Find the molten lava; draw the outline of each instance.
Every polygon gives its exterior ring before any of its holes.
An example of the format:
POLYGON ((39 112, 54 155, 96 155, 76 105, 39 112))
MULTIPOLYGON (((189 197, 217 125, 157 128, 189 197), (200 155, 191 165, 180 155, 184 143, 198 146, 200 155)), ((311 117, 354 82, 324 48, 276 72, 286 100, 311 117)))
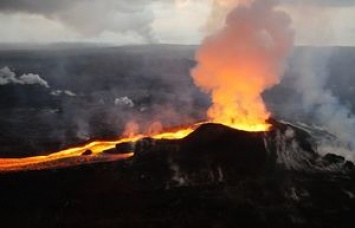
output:
POLYGON ((261 96, 264 91, 279 83, 283 70, 283 64, 292 47, 293 39, 293 33, 290 27, 290 19, 285 13, 278 10, 273 0, 246 0, 242 1, 228 0, 216 0, 217 4, 232 7, 238 2, 237 6, 229 12, 225 20, 224 26, 215 33, 206 38, 198 50, 195 58, 198 63, 191 73, 196 85, 204 92, 211 96, 212 105, 206 114, 211 122, 222 124, 245 131, 266 131, 270 127, 266 120, 270 117, 261 96))
MULTIPOLYGON (((139 134, 131 136, 123 137, 119 139, 110 141, 93 141, 83 145, 70 148, 47 155, 19 158, 0 158, 0 172, 4 172, 26 170, 38 170, 54 168, 58 168, 78 165, 101 162, 117 161, 118 160, 127 159, 134 156, 134 151, 127 151, 123 154, 110 154, 103 152, 107 150, 114 149, 117 144, 128 142, 135 142, 143 138, 148 137, 159 140, 162 139, 167 139, 171 140, 184 138, 195 130, 199 126, 207 122, 195 124, 189 126, 177 128, 154 134, 139 134), (89 150, 91 153, 86 154, 89 150)), ((265 126, 254 125, 254 128, 249 128, 250 131, 263 131, 265 126)), ((243 127, 239 125, 236 126, 232 123, 227 126, 238 128, 243 127)))
POLYGON ((0 172, 26 170, 35 170, 51 168, 55 168, 78 165, 99 162, 115 161, 129 158, 134 155, 134 151, 128 151, 124 154, 114 154, 116 155, 102 153, 106 150, 115 148, 116 144, 127 142, 134 142, 147 136, 156 139, 180 139, 185 137, 197 128, 201 124, 197 124, 186 127, 166 131, 152 135, 144 135, 142 134, 110 141, 93 141, 81 146, 70 148, 47 155, 21 158, 0 158, 0 172), (92 151, 90 155, 82 156, 88 150, 92 151))

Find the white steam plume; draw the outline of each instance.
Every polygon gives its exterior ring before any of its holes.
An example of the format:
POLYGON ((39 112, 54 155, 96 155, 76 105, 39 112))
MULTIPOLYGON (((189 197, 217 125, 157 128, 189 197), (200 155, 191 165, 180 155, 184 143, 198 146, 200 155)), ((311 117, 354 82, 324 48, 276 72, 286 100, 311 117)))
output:
POLYGON ((296 67, 299 71, 299 75, 297 75, 295 83, 296 88, 301 95, 303 108, 308 114, 312 114, 314 117, 314 121, 319 125, 323 126, 328 131, 336 136, 339 141, 337 142, 351 150, 355 150, 355 144, 354 140, 355 134, 355 117, 349 108, 342 104, 338 98, 334 95, 332 91, 326 88, 326 84, 329 77, 330 76, 327 67, 332 51, 331 49, 327 49, 317 54, 312 50, 305 50, 299 58, 297 58, 296 67))
POLYGON ((36 84, 44 87, 49 88, 49 86, 48 82, 40 77, 39 75, 30 73, 28 74, 24 74, 18 77, 9 67, 4 67, 0 69, 0 85, 14 84, 31 85, 36 85, 36 84))

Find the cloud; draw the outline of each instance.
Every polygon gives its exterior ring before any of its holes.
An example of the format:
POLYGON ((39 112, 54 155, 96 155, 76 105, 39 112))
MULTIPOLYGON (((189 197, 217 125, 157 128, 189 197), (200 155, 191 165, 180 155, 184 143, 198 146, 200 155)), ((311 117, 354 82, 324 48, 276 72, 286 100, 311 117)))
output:
POLYGON ((156 38, 153 33, 151 25, 154 21, 154 14, 150 6, 155 0, 122 0, 118 1, 112 0, 31 0, 5 0, 0 2, 0 12, 9 14, 20 13, 40 15, 48 19, 59 22, 71 29, 85 36, 96 36, 104 32, 113 32, 120 33, 133 32, 138 34, 144 38, 147 42, 155 42, 156 38))
POLYGON ((47 82, 38 75, 36 74, 28 73, 30 74, 24 74, 18 78, 18 83, 23 84, 30 84, 32 85, 37 84, 43 86, 47 88, 49 88, 49 86, 47 82))
POLYGON ((5 67, 1 69, 0 70, 0 85, 14 84, 31 85, 40 85, 44 87, 49 88, 49 86, 48 82, 41 78, 39 75, 31 73, 27 74, 24 74, 18 77, 16 75, 13 71, 11 71, 9 67, 5 67))
POLYGON ((115 105, 120 106, 126 106, 131 108, 135 106, 134 102, 126 96, 122 97, 120 97, 115 99, 114 102, 115 105))
POLYGON ((335 7, 342 7, 351 6, 355 6, 355 0, 282 0, 283 3, 290 4, 310 5, 326 6, 335 7))
POLYGON ((79 1, 63 0, 59 1, 51 0, 4 0, 0 2, 0 7, 1 11, 8 12, 25 12, 39 14, 51 14, 58 11, 64 10, 73 6, 79 2, 81 2, 79 1))
POLYGON ((61 90, 52 90, 50 94, 54 96, 58 96, 65 95, 70 97, 74 97, 78 95, 77 94, 69 90, 63 90, 65 91, 61 90))
MULTIPOLYGON (((1 42, 28 42, 32 43, 65 42, 92 42, 126 44, 136 44, 161 42, 183 44, 198 44, 206 33, 212 33, 220 29, 223 25, 226 14, 241 0, 1 0, 0 5, 0 26, 2 30, 1 42)), ((326 44, 341 45, 345 43, 353 45, 354 41, 352 30, 354 18, 353 6, 355 6, 355 0, 279 0, 282 9, 288 12, 293 19, 296 32, 296 40, 298 44, 310 44, 319 43, 308 41, 313 37, 324 40, 326 44), (328 37, 319 32, 327 24, 332 26, 335 36, 328 37), (325 22, 318 15, 329 9, 329 21, 325 22), (318 20, 320 25, 308 30, 308 24, 318 20)))

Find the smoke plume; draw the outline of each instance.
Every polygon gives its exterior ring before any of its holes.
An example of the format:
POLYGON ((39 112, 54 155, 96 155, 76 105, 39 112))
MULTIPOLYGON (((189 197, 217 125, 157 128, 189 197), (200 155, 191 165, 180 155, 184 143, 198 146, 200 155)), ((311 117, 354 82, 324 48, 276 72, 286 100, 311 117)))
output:
POLYGON ((211 95, 213 104, 208 111, 207 116, 212 120, 216 122, 224 123, 237 128, 247 130, 260 130, 265 128, 265 121, 270 115, 265 106, 261 97, 261 93, 265 90, 279 83, 282 74, 284 69, 284 62, 286 57, 293 45, 293 33, 290 28, 290 18, 284 13, 275 9, 277 2, 272 0, 256 0, 251 2, 245 2, 241 3, 227 15, 224 27, 221 30, 205 39, 196 54, 197 66, 192 72, 193 77, 196 85, 200 87, 203 91, 211 95))
POLYGON ((49 88, 49 86, 48 82, 41 78, 39 75, 30 73, 28 74, 24 74, 18 77, 9 67, 5 67, 0 69, 0 85, 13 84, 32 85, 36 85, 34 84, 40 85, 44 87, 49 88))
MULTIPOLYGON (((326 49, 319 53, 316 54, 313 50, 304 51, 295 64, 295 66, 299 71, 299 75, 296 75, 295 86, 301 96, 303 109, 307 114, 314 117, 312 121, 323 127, 328 131, 336 136, 339 141, 335 142, 338 143, 337 147, 342 146, 352 150, 355 150, 355 144, 353 140, 355 133, 355 119, 354 115, 349 108, 342 103, 333 93, 330 89, 327 89, 327 82, 329 75, 328 63, 332 53, 333 53, 332 49, 326 49)), ((322 142, 326 144, 331 142, 322 142)))

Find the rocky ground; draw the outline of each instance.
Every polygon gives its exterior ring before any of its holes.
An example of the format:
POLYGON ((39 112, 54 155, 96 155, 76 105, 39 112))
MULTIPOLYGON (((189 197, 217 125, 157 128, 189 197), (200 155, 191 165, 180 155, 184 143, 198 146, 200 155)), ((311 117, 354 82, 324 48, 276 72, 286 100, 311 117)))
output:
POLYGON ((2 174, 0 178, 1 187, 0 192, 0 215, 2 227, 353 227, 355 211, 355 179, 354 164, 339 156, 333 155, 320 156, 315 149, 310 135, 304 130, 285 123, 274 122, 274 129, 267 133, 250 133, 234 130, 221 125, 209 124, 203 125, 185 139, 175 141, 143 139, 133 146, 137 154, 131 159, 112 163, 96 164, 53 170, 48 170, 2 174))

